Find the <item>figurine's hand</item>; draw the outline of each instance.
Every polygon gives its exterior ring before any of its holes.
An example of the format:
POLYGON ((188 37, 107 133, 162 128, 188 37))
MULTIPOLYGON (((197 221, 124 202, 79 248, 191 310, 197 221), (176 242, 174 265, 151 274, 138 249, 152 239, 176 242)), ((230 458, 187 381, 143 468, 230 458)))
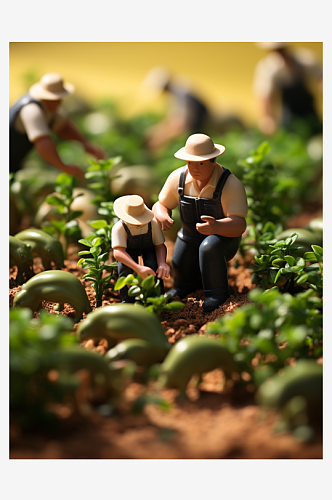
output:
POLYGON ((104 159, 105 155, 104 151, 100 148, 99 147, 88 142, 85 142, 84 144, 84 148, 86 152, 91 154, 97 158, 98 160, 104 159))
POLYGON ((168 264, 165 263, 160 265, 159 266, 157 270, 157 277, 161 279, 168 278, 170 273, 170 268, 168 264))
POLYGON ((170 230, 174 223, 174 221, 169 215, 165 214, 161 216, 159 215, 155 215, 155 217, 159 224, 162 230, 170 230))
POLYGON ((196 228, 198 232, 204 235, 208 235, 217 234, 216 231, 217 224, 218 224, 215 218, 211 216, 207 216, 201 215, 201 219, 206 222, 202 223, 198 223, 196 224, 196 228))
POLYGON ((137 269, 137 272, 142 279, 143 280, 149 276, 151 275, 155 276, 156 274, 152 269, 146 266, 143 266, 139 265, 137 269))
POLYGON ((62 170, 66 173, 70 175, 72 175, 78 178, 79 179, 83 179, 84 177, 84 172, 78 166, 74 164, 69 164, 71 165, 66 165, 64 169, 62 170))

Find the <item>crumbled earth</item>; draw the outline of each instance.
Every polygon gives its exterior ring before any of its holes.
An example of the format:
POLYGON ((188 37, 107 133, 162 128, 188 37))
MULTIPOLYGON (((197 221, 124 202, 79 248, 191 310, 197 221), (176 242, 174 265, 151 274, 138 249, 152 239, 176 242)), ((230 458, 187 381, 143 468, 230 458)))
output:
MULTIPOLYGON (((245 389, 237 387, 236 380, 225 382, 221 369, 204 374, 202 382, 197 386, 194 379, 187 385, 188 402, 179 403, 177 399, 178 392, 174 389, 156 390, 156 381, 150 381, 147 386, 138 379, 129 382, 119 404, 105 412, 87 400, 79 408, 70 402, 65 405, 54 405, 53 410, 58 416, 61 424, 59 429, 50 433, 33 430, 26 434, 12 423, 10 430, 10 459, 93 459, 232 459, 285 459, 322 458, 322 436, 317 434, 310 443, 299 442, 290 432, 278 434, 274 430, 277 420, 275 412, 264 414, 255 402, 255 387, 249 383, 245 389), (163 406, 149 403, 143 405, 141 413, 133 413, 134 403, 140 396, 153 396, 159 395, 167 404, 163 406)), ((207 324, 249 302, 246 294, 253 287, 247 261, 238 255, 229 264, 229 281, 236 291, 226 302, 211 313, 204 313, 201 306, 204 299, 201 289, 183 299, 185 307, 174 313, 162 313, 161 322, 170 343, 173 344, 183 337, 193 334, 206 335, 207 324)), ((78 277, 84 286, 92 307, 96 308, 95 294, 90 284, 81 279, 85 271, 77 265, 77 249, 73 249, 64 269, 78 277)), ((15 283, 16 268, 9 270, 9 301, 12 308, 14 295, 22 288, 15 283)), ((103 354, 109 349, 105 338, 96 345, 91 339, 81 343, 83 347, 103 354)), ((75 317, 75 310, 67 303, 61 313, 54 311, 54 303, 43 302, 43 308, 52 313, 75 317)), ((120 301, 118 293, 108 289, 104 297, 103 306, 120 301)), ((40 260, 36 258, 34 262, 34 273, 44 271, 40 260)), ((167 240, 168 260, 171 260, 173 242, 167 240)), ((172 278, 165 281, 166 292, 172 285, 172 278)))

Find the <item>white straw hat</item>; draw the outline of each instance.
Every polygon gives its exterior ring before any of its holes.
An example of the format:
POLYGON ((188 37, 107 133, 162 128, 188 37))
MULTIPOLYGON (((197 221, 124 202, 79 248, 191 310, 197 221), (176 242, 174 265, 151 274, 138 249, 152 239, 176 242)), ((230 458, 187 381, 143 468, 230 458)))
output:
POLYGON ((74 85, 70 83, 64 83, 61 75, 57 73, 48 73, 43 75, 40 81, 31 86, 29 90, 29 94, 34 98, 48 100, 56 100, 61 99, 69 94, 73 93, 75 89, 74 85))
POLYGON ((285 47, 289 45, 289 43, 285 42, 256 42, 256 43, 260 48, 270 50, 274 50, 285 47))
POLYGON ((151 221, 154 217, 154 213, 149 209, 148 209, 144 203, 143 198, 137 195, 126 195, 128 196, 123 196, 115 200, 113 207, 114 211, 118 218, 119 218, 130 224, 137 225, 145 224, 151 221))
POLYGON ((211 138, 204 134, 193 134, 187 139, 185 147, 178 150, 174 155, 177 158, 188 161, 203 161, 214 158, 223 154, 226 148, 222 145, 214 144, 211 138))

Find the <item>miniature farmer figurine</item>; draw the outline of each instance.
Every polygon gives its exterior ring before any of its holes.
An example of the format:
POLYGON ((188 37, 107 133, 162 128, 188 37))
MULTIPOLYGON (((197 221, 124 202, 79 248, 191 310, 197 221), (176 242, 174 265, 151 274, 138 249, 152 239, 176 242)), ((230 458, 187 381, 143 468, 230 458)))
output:
POLYGON ((243 185, 229 170, 216 163, 215 158, 224 153, 225 147, 214 143, 209 136, 202 134, 194 134, 189 137, 185 146, 175 153, 174 157, 187 161, 187 165, 172 172, 159 195, 159 200, 152 209, 162 230, 169 230, 174 222, 171 218, 172 211, 178 204, 182 226, 177 235, 172 259, 174 286, 168 293, 181 298, 198 289, 203 289, 205 296, 203 307, 204 311, 212 311, 227 300, 230 295, 227 272, 227 261, 233 258, 238 249, 242 233, 246 230, 247 198, 243 185))
POLYGON ((205 128, 209 119, 209 112, 201 97, 193 90, 190 82, 181 78, 172 76, 168 69, 162 66, 156 66, 149 71, 142 85, 142 90, 146 89, 147 94, 161 94, 169 99, 169 110, 165 119, 149 128, 146 133, 147 137, 147 144, 150 150, 154 150, 165 145, 169 141, 183 134, 191 134, 199 131, 205 128))
POLYGON ((10 172, 16 173, 22 166, 22 161, 34 146, 43 159, 60 170, 81 179, 84 177, 84 172, 75 164, 64 165, 58 154, 55 144, 51 138, 51 131, 61 138, 80 142, 87 153, 91 153, 98 159, 104 158, 104 152, 98 147, 87 141, 71 121, 60 113, 58 109, 64 97, 74 92, 74 86, 69 83, 64 83, 61 75, 54 73, 47 73, 35 84, 31 86, 27 94, 20 98, 10 109, 9 135, 10 139, 10 172))
MULTIPOLYGON (((118 273, 119 277, 125 276, 135 273, 144 279, 151 275, 156 276, 160 279, 161 285, 161 293, 164 293, 163 279, 169 277, 170 268, 166 262, 166 255, 167 251, 164 243, 165 239, 152 211, 146 207, 142 197, 136 195, 128 196, 119 197, 114 203, 114 212, 120 220, 114 226, 112 230, 112 245, 114 258, 118 261, 118 273), (144 265, 139 264, 139 256, 142 256, 144 265)), ((128 295, 128 287, 125 287, 120 290, 120 297, 123 302, 135 302, 128 295)))
POLYGON ((306 49, 290 49, 287 42, 258 42, 260 47, 269 51, 268 55, 259 61, 255 69, 253 85, 253 90, 259 102, 261 117, 258 125, 264 134, 273 134, 279 125, 288 129, 292 127, 294 120, 306 120, 310 136, 322 132, 322 124, 316 109, 313 91, 315 84, 321 91, 322 85, 322 68, 314 55, 306 49))

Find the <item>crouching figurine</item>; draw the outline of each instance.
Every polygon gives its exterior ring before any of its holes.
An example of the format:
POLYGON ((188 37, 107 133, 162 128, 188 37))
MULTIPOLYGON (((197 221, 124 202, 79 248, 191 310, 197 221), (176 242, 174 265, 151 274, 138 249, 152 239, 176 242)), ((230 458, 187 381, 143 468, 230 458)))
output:
MULTIPOLYGON (((119 197, 114 203, 114 212, 120 220, 114 226, 112 230, 112 245, 114 258, 118 261, 118 278, 136 273, 143 279, 151 275, 156 276, 160 279, 161 293, 164 293, 163 279, 169 277, 170 268, 166 262, 166 257, 167 251, 164 243, 165 239, 152 211, 146 207, 142 198, 137 195, 119 197), (139 257, 142 256, 144 265, 139 265, 139 257)), ((126 303, 135 301, 135 299, 128 297, 128 287, 126 286, 120 290, 120 297, 122 301, 126 303)))
POLYGON ((210 137, 204 134, 193 134, 188 138, 185 146, 175 153, 175 157, 186 161, 187 165, 172 172, 168 178, 159 195, 159 201, 151 208, 162 230, 169 230, 174 222, 171 217, 172 211, 178 204, 182 227, 177 235, 172 260, 174 287, 168 292, 181 298, 199 289, 203 289, 205 296, 202 308, 206 311, 212 311, 225 302, 230 295, 226 263, 234 257, 239 247, 242 235, 246 228, 247 200, 245 189, 240 181, 227 169, 216 163, 215 158, 224 153, 225 146, 214 144, 210 137))

